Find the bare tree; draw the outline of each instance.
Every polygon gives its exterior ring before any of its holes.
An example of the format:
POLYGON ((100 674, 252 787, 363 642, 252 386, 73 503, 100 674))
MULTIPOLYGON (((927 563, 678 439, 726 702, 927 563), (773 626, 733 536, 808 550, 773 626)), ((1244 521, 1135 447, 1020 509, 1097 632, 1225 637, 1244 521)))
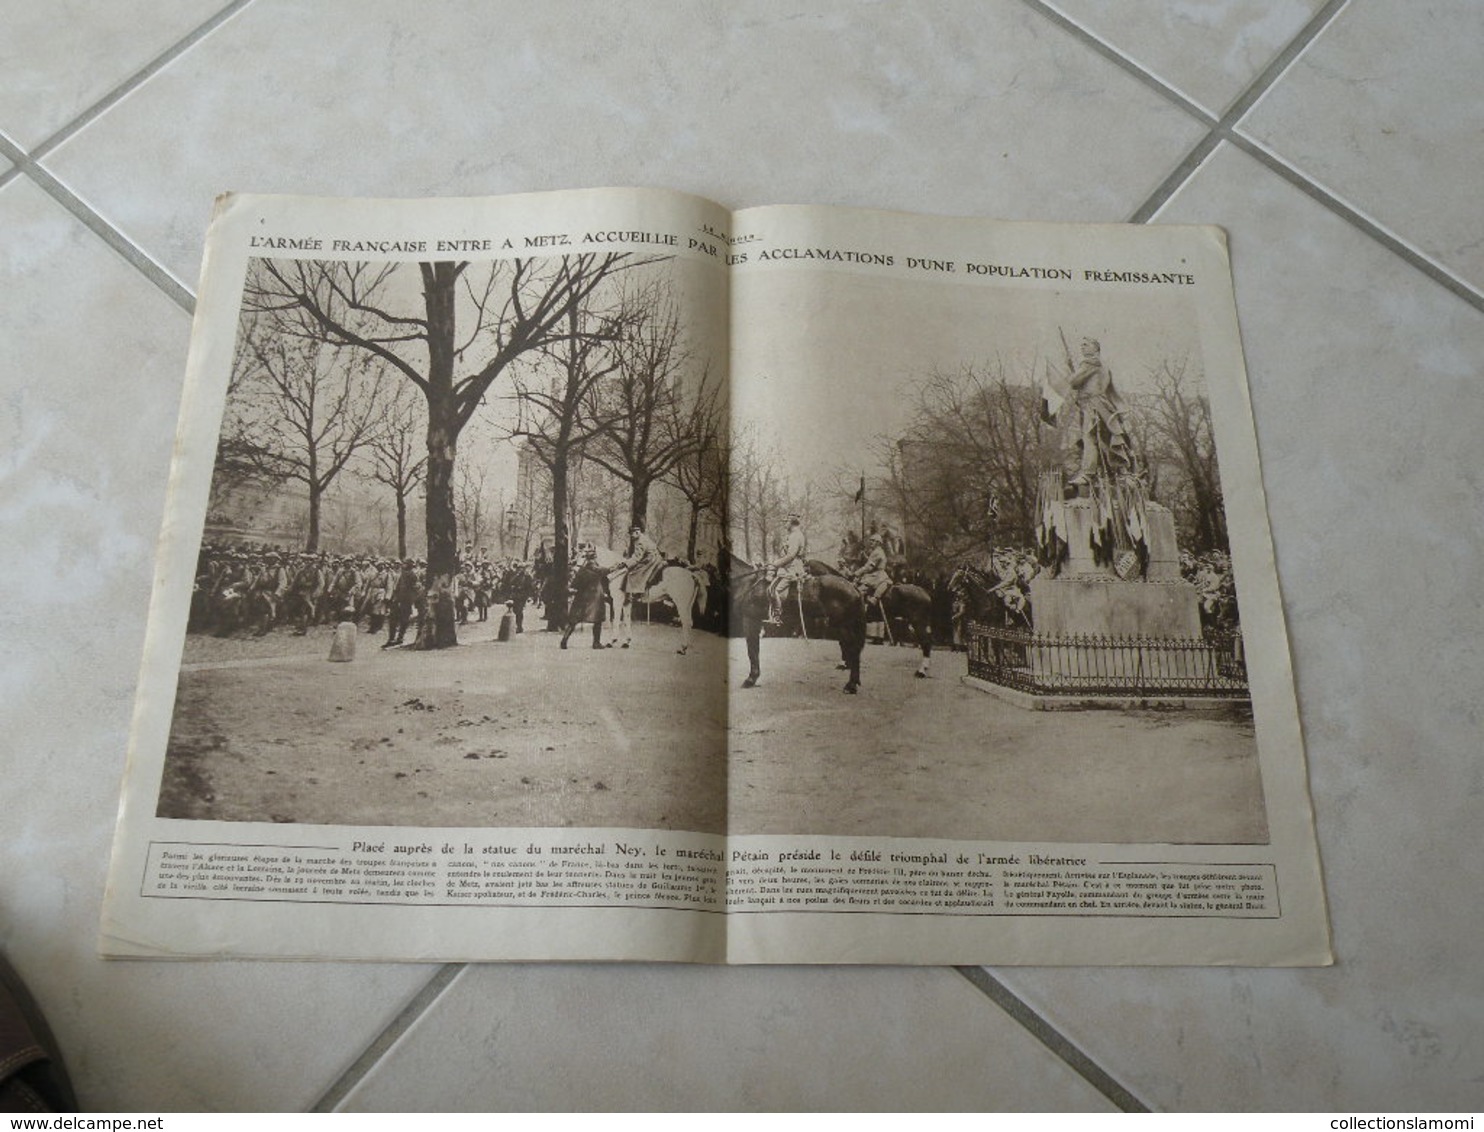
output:
POLYGON ((684 337, 679 304, 666 283, 654 282, 628 288, 624 298, 625 322, 611 349, 618 365, 609 378, 591 388, 594 405, 588 415, 597 425, 592 443, 586 445, 587 456, 629 484, 631 489, 631 524, 645 524, 651 487, 700 446, 694 405, 712 396, 707 391, 708 377, 705 365, 691 354, 684 337), (682 384, 688 374, 696 377, 688 399, 682 384))
POLYGON ((625 524, 629 516, 629 492, 626 484, 601 466, 585 460, 579 460, 573 468, 571 494, 575 533, 586 527, 596 526, 602 529, 604 542, 610 547, 621 547, 628 529, 625 524))
POLYGON ((368 447, 368 477, 391 489, 395 502, 397 556, 407 558, 408 500, 421 482, 426 464, 426 451, 422 436, 425 426, 416 395, 406 383, 396 383, 383 402, 381 421, 368 447))
POLYGON ((1180 527, 1187 531, 1194 550, 1227 549, 1228 543, 1224 506, 1209 399, 1200 391, 1201 377, 1192 373, 1187 358, 1167 359, 1153 370, 1154 391, 1141 399, 1140 409, 1148 417, 1145 426, 1150 435, 1150 474, 1162 471, 1160 499, 1177 512, 1180 527))
POLYGON ((421 390, 427 406, 426 513, 429 603, 433 615, 420 624, 417 647, 434 648, 457 644, 451 591, 459 552, 454 498, 454 471, 459 437, 495 382, 519 359, 561 337, 571 312, 584 310, 604 281, 637 261, 626 252, 484 262, 438 261, 406 265, 304 260, 263 260, 243 300, 248 311, 299 310, 319 326, 327 341, 379 361, 421 390))
MULTIPOLYGON (((573 307, 567 311, 561 334, 548 343, 514 375, 514 396, 518 405, 518 422, 511 435, 523 438, 549 474, 551 511, 554 535, 552 577, 565 580, 570 562, 570 538, 575 528, 575 518, 570 512, 574 464, 604 423, 595 412, 594 388, 619 367, 612 345, 624 325, 622 313, 600 315, 573 307)), ((547 624, 552 627, 564 620, 565 589, 554 585, 545 597, 547 624)))
POLYGON ((771 541, 780 529, 787 507, 777 454, 759 442, 755 433, 749 430, 734 442, 729 479, 733 494, 729 502, 731 520, 734 525, 733 545, 741 544, 743 559, 756 564, 772 555, 771 541))
POLYGON ((1032 537, 1038 471, 1049 458, 1054 438, 1041 432, 1033 367, 1013 376, 1006 364, 998 361, 981 367, 967 366, 957 372, 933 372, 918 385, 914 419, 905 433, 880 447, 884 486, 901 514, 913 556, 922 565, 943 565, 996 540, 1028 543, 1032 537))
POLYGON ((683 423, 692 440, 666 477, 680 492, 688 504, 686 558, 695 562, 701 517, 708 512, 724 523, 730 456, 730 446, 719 384, 707 384, 701 389, 683 423))
POLYGON ((252 452, 254 460, 281 478, 303 484, 307 491, 308 509, 305 550, 318 551, 321 534, 321 511, 325 492, 356 455, 374 440, 379 424, 383 382, 380 369, 370 359, 330 340, 317 324, 293 309, 280 309, 244 319, 239 329, 237 359, 242 372, 229 413, 237 456, 252 452))
MULTIPOLYGON (((485 489, 490 469, 487 462, 465 459, 459 462, 456 478, 455 507, 459 528, 466 543, 477 547, 482 544, 491 526, 491 516, 485 489)), ((498 515, 494 521, 498 523, 498 515)))

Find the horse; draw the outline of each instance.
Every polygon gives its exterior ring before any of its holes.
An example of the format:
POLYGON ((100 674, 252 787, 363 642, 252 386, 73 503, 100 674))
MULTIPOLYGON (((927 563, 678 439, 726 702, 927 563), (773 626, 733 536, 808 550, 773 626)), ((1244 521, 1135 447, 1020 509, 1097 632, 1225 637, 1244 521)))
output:
POLYGON ((595 548, 597 565, 609 571, 608 591, 614 613, 614 637, 609 647, 630 648, 632 641, 632 606, 635 601, 655 602, 668 599, 676 609, 681 627, 681 642, 676 654, 685 655, 690 647, 695 614, 705 613, 708 581, 705 571, 698 568, 665 563, 652 577, 644 593, 629 592, 629 571, 622 566, 622 557, 610 549, 595 548))
POLYGON ((933 645, 933 599, 926 589, 916 585, 896 583, 887 589, 877 604, 889 629, 893 625, 910 630, 913 641, 921 651, 922 659, 914 674, 916 678, 928 678, 931 673, 931 661, 933 645))
MULTIPOLYGON (((860 663, 865 641, 865 617, 864 602, 855 586, 840 576, 809 576, 801 584, 798 599, 805 608, 821 615, 839 643, 842 662, 850 675, 842 690, 855 695, 860 685, 860 663)), ((761 570, 732 575, 732 615, 742 627, 747 646, 749 673, 741 686, 748 689, 756 686, 760 679, 760 641, 763 623, 768 616, 770 601, 770 581, 761 570)))
MULTIPOLYGON (((1003 578, 996 572, 971 565, 964 565, 954 572, 948 584, 955 601, 954 622, 961 633, 963 624, 974 622, 991 626, 1002 627, 1012 624, 1012 606, 1007 594, 1013 586, 1019 598, 1019 590, 1013 577, 1003 578)), ((1019 610, 1020 619, 1025 619, 1025 611, 1019 610)))
MULTIPOLYGON (((912 640, 921 651, 922 659, 915 673, 915 678, 928 678, 931 673, 931 661, 933 645, 933 598, 927 590, 917 585, 894 583, 885 592, 879 603, 875 603, 894 641, 898 636, 893 627, 910 629, 912 640)), ((833 577, 848 581, 842 573, 827 563, 814 559, 806 561, 806 571, 814 577, 833 577)), ((873 603, 866 599, 867 620, 873 603)))
POLYGON ((579 623, 590 622, 592 626, 592 649, 602 649, 602 627, 606 612, 610 580, 608 570, 591 563, 585 563, 576 569, 573 576, 573 593, 568 606, 560 648, 567 649, 569 639, 579 623))

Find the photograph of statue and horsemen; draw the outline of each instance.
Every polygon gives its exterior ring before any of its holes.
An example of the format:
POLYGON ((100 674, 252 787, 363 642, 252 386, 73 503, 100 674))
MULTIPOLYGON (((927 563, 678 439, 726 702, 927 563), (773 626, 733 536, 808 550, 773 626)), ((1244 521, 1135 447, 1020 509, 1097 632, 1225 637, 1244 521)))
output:
POLYGON ((722 263, 637 251, 463 261, 356 261, 298 258, 249 258, 156 815, 160 818, 346 825, 651 828, 724 833, 726 792, 725 481, 727 462, 727 285, 722 263))
POLYGON ((733 304, 751 316, 733 329, 733 442, 729 524, 734 629, 729 828, 734 835, 800 833, 1019 841, 1266 844, 1267 820, 1215 436, 1196 305, 1177 290, 1025 287, 868 268, 793 264, 736 273, 733 304))

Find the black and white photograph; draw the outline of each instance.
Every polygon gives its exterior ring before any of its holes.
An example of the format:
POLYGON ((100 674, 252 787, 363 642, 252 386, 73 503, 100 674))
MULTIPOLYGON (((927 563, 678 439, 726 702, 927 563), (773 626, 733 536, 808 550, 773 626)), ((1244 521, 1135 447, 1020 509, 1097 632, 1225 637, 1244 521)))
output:
POLYGON ((707 833, 1196 844, 1265 843, 1267 827, 1216 443, 1195 311, 1177 289, 1104 295, 795 265, 751 276, 730 308, 725 274, 702 260, 633 251, 501 260, 404 262, 249 258, 158 803, 159 818, 368 826, 652 828, 707 833))
POLYGON ((628 827, 724 832, 726 779, 723 513, 727 428, 725 275, 715 265, 673 256, 622 251, 523 259, 422 262, 250 258, 158 803, 160 818, 369 826, 628 827))
POLYGON ((750 320, 734 330, 734 456, 730 506, 734 593, 747 643, 745 690, 731 701, 731 833, 803 832, 1017 841, 1265 843, 1267 827, 1213 423, 1195 311, 1177 288, 1105 295, 805 266, 756 272, 742 295, 750 320))
POLYGON ((728 209, 683 193, 610 190, 443 203, 228 196, 218 202, 188 372, 118 846, 106 946, 124 955, 205 948, 230 929, 233 952, 743 962, 927 962, 979 955, 1148 957, 1141 921, 1175 919, 1163 961, 1213 960, 1238 945, 1280 960, 1317 938, 1295 779, 1301 752, 1223 238, 1218 229, 1005 224, 843 209, 728 209), (369 932, 326 946, 314 925, 342 919, 369 932))

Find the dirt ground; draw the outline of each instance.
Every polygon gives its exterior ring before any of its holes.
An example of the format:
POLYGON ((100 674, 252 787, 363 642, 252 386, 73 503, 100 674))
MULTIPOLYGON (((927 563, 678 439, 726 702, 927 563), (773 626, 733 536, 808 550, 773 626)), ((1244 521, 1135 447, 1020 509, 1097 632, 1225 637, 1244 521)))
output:
POLYGON ((1201 711, 1031 712, 961 684, 963 653, 938 653, 932 680, 914 680, 915 650, 868 645, 859 696, 844 696, 831 641, 764 640, 762 684, 751 691, 738 687, 746 668, 744 644, 698 633, 688 656, 675 655, 678 629, 637 625, 633 649, 594 652, 580 632, 563 653, 554 634, 532 632, 499 644, 493 622, 461 629, 459 648, 433 654, 378 649, 379 640, 361 633, 354 662, 330 664, 328 628, 299 639, 281 630, 260 639, 189 638, 159 804, 161 817, 363 825, 659 828, 715 832, 820 834, 1037 841, 1264 842, 1267 834, 1250 710, 1237 706, 1201 711), (726 793, 727 730, 731 733, 731 799, 726 793))
MULTIPOLYGON (((733 833, 813 833, 1017 841, 1263 843, 1267 828, 1250 707, 1232 705, 1209 710, 1031 711, 964 684, 965 654, 936 652, 931 679, 913 678, 920 656, 912 648, 870 645, 863 656, 861 693, 853 697, 839 692, 845 675, 832 670, 839 651, 833 643, 769 638, 762 642, 762 683, 750 692, 737 689, 731 702, 732 792, 729 819, 733 833)), ((746 667, 741 642, 733 642, 733 663, 746 667)))
POLYGON ((188 638, 158 811, 164 817, 363 825, 658 828, 723 832, 725 819, 725 641, 699 633, 688 656, 674 653, 677 629, 639 625, 632 650, 591 650, 589 633, 580 630, 562 652, 557 634, 532 631, 500 644, 493 621, 461 628, 459 648, 435 652, 379 649, 379 639, 360 633, 353 662, 328 663, 331 630, 321 627, 302 639, 282 630, 257 639, 188 638))

